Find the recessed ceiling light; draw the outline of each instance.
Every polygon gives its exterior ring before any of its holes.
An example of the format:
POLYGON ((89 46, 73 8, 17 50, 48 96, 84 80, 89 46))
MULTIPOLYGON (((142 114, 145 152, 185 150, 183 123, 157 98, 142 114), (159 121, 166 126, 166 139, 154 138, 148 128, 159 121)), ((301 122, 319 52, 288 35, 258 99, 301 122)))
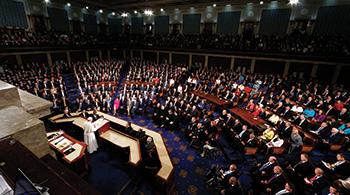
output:
POLYGON ((70 7, 72 5, 70 3, 66 3, 68 4, 66 5, 70 7))
POLYGON ((264 4, 264 2, 262 1, 260 1, 260 5, 264 4))
POLYGON ((86 5, 85 9, 89 9, 88 5, 87 7, 86 5))
POLYGON ((123 17, 127 17, 129 15, 126 13, 122 13, 121 16, 123 17))
POLYGON ((137 14, 137 10, 134 10, 134 13, 137 14))
POLYGON ((213 7, 216 7, 216 4, 213 4, 213 7))
POLYGON ((50 0, 44 0, 45 3, 50 3, 50 0))
POLYGON ((165 10, 162 8, 159 10, 163 12, 165 10))
POLYGON ((229 7, 232 5, 230 4, 225 5, 228 7, 229 7))
POLYGON ((115 14, 115 12, 110 13, 114 16, 115 14))
POLYGON ((101 9, 98 11, 101 13, 103 13, 103 10, 101 9))

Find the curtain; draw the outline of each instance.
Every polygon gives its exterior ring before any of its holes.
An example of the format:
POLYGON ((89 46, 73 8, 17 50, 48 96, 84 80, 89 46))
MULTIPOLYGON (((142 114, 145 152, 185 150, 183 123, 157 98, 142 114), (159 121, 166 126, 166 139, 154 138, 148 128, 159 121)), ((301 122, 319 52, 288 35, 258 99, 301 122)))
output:
POLYGON ((318 13, 313 33, 326 34, 345 34, 350 33, 350 7, 349 5, 346 5, 342 6, 332 6, 320 7, 318 13))
POLYGON ((241 12, 239 11, 235 12, 222 12, 218 13, 217 28, 217 33, 220 34, 237 34, 238 32, 239 25, 240 21, 240 18, 241 12))
POLYGON ((97 24, 96 17, 95 15, 85 14, 84 13, 84 18, 85 28, 86 32, 93 33, 97 33, 97 24))
POLYGON ((169 33, 169 16, 156 16, 155 19, 155 33, 158 34, 164 34, 169 33))
POLYGON ((48 7, 47 7, 49 18, 51 29, 52 30, 69 31, 68 15, 66 10, 59 9, 48 7))
POLYGON ((183 34, 196 34, 200 32, 200 26, 201 14, 186 14, 184 15, 183 16, 183 34))
POLYGON ((131 19, 132 27, 132 33, 135 34, 143 34, 144 30, 143 29, 143 17, 136 17, 138 18, 133 18, 131 19))
POLYGON ((262 14, 261 15, 261 19, 259 31, 260 34, 286 34, 290 18, 291 13, 291 9, 287 8, 288 9, 277 9, 263 10, 262 14))
POLYGON ((109 29, 110 33, 114 33, 121 34, 122 32, 122 19, 120 19, 108 18, 109 29))
POLYGON ((0 25, 3 26, 23 27, 28 27, 28 25, 24 6, 23 2, 14 1, 10 0, 0 0, 0 25))

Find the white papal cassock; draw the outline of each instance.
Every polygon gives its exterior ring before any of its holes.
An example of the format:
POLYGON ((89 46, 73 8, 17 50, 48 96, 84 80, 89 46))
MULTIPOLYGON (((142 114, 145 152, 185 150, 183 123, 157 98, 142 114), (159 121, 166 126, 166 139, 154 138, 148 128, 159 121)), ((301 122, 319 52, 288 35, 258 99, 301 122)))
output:
POLYGON ((98 148, 98 144, 95 135, 95 128, 91 122, 90 121, 86 121, 84 124, 83 129, 84 127, 84 142, 88 145, 87 147, 88 151, 90 154, 97 150, 98 148))

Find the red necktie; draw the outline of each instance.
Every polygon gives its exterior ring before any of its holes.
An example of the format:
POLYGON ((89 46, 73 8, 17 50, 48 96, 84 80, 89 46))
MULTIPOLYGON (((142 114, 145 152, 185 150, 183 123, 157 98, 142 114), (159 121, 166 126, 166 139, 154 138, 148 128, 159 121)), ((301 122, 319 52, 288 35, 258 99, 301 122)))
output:
POLYGON ((308 181, 312 182, 311 183, 318 177, 316 175, 308 181))

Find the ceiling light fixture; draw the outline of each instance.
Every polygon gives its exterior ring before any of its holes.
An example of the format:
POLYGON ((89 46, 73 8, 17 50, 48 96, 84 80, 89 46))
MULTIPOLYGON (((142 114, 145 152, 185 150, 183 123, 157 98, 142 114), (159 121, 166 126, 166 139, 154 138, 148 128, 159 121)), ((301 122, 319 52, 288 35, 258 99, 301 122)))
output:
POLYGON ((45 3, 50 3, 50 0, 44 0, 45 3))
POLYGON ((227 4, 226 7, 230 7, 231 5, 232 4, 227 4))
POLYGON ((122 12, 121 17, 127 17, 129 15, 127 13, 123 13, 122 12))
POLYGON ((180 10, 178 9, 180 8, 175 8, 176 11, 180 10))
POLYGON ((110 13, 114 16, 115 16, 115 12, 110 13))
POLYGON ((165 10, 162 8, 159 10, 162 12, 165 10))
POLYGON ((137 14, 138 13, 137 10, 134 10, 134 13, 137 14))
POLYGON ((144 13, 145 15, 149 16, 153 15, 153 11, 149 10, 145 10, 144 13))
POLYGON ((103 10, 101 9, 98 11, 101 13, 103 13, 103 10))
POLYGON ((252 4, 254 3, 251 2, 247 3, 247 5, 254 5, 252 4))
POLYGON ((270 2, 272 3, 278 3, 278 1, 276 0, 272 1, 270 2))
POLYGON ((84 8, 88 10, 90 8, 87 6, 84 8))
POLYGON ((264 2, 262 1, 260 1, 260 5, 264 4, 264 2))
POLYGON ((66 5, 70 7, 72 5, 70 3, 66 3, 68 4, 66 5))
POLYGON ((288 2, 292 5, 295 5, 299 3, 299 1, 297 0, 291 0, 288 2))
POLYGON ((213 7, 216 7, 216 4, 213 4, 213 7))

